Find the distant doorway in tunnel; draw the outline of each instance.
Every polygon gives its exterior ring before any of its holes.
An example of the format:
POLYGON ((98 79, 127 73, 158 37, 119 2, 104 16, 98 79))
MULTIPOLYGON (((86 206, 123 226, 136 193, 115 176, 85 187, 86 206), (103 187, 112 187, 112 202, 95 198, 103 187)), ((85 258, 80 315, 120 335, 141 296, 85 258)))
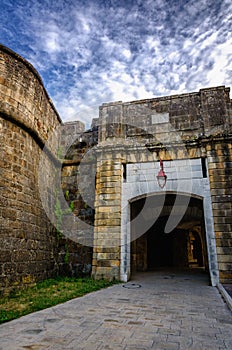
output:
POLYGON ((196 266, 201 267, 205 266, 204 265, 203 244, 201 235, 195 230, 194 230, 190 232, 189 237, 189 261, 191 266, 196 266))
POLYGON ((188 259, 187 238, 187 234, 186 230, 176 229, 172 232, 168 234, 164 234, 164 224, 162 220, 158 220, 157 224, 147 233, 147 261, 148 269, 163 267, 188 267, 188 259))
MULTIPOLYGON (((176 195, 172 194, 168 194, 163 202, 158 194, 149 199, 150 203, 150 207, 146 209, 148 211, 143 213, 142 220, 140 227, 148 226, 149 228, 140 236, 138 231, 139 225, 133 226, 133 215, 138 216, 144 205, 144 199, 132 203, 131 210, 131 219, 132 225, 131 230, 137 238, 131 242, 131 265, 132 273, 138 271, 144 271, 163 268, 176 268, 180 269, 193 268, 200 268, 206 270, 208 269, 208 265, 204 224, 204 218, 202 200, 194 197, 190 197, 188 205, 184 214, 177 226, 170 233, 165 233, 165 227, 175 202, 176 195), (159 203, 163 203, 163 207, 158 218, 152 223, 152 213, 157 212, 155 208, 159 206, 159 203), (147 220, 151 220, 149 226, 147 220)), ((176 213, 178 213, 178 208, 176 208, 176 213)))

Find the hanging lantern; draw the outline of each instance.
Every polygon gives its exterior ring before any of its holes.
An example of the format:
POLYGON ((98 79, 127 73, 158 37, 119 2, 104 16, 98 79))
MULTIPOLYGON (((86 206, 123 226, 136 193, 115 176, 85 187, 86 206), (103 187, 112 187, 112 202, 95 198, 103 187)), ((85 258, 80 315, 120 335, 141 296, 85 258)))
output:
POLYGON ((164 171, 163 168, 163 162, 160 158, 160 169, 157 176, 157 180, 160 188, 164 188, 164 187, 166 184, 167 176, 164 171))

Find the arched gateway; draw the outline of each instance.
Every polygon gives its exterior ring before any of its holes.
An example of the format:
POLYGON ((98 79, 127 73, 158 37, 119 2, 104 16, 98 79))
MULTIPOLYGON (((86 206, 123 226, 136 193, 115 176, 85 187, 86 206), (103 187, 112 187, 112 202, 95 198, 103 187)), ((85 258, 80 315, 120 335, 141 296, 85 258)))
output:
POLYGON ((161 267, 189 268, 196 267, 206 270, 208 266, 207 241, 205 233, 204 213, 203 202, 201 197, 192 196, 186 197, 186 194, 176 194, 171 192, 166 194, 155 194, 149 197, 149 206, 144 210, 144 205, 147 197, 135 199, 131 202, 131 252, 130 269, 136 271, 144 271, 161 267), (174 221, 174 227, 167 233, 166 225, 168 221, 174 221), (185 204, 187 199, 188 203, 185 213, 183 215, 181 201, 185 204), (140 226, 136 222, 139 214, 143 209, 144 213, 139 220, 140 226), (179 204, 175 205, 177 195, 179 198, 179 204), (160 203, 164 204, 160 208, 160 203), (178 219, 179 223, 175 224, 178 219))
POLYGON ((123 217, 121 255, 121 279, 126 281, 133 270, 146 270, 150 268, 163 266, 184 267, 196 266, 206 268, 210 273, 211 282, 214 286, 218 280, 218 274, 216 245, 213 221, 212 205, 210 195, 210 186, 208 177, 204 177, 201 159, 164 161, 167 178, 166 188, 161 191, 155 177, 158 172, 157 164, 152 163, 128 164, 127 169, 127 181, 122 184, 122 201, 123 205, 122 216, 123 217), (185 188, 190 192, 181 192, 181 188, 185 188), (137 182, 138 178, 142 179, 144 176, 144 181, 137 182), (150 178, 143 175, 151 173, 150 178), (150 192, 145 192, 146 188, 150 188, 150 192), (136 169, 136 179, 133 177, 136 169))
POLYGON ((131 243, 129 252, 130 259, 125 259, 126 263, 121 265, 122 279, 127 280, 128 276, 135 271, 145 271, 160 268, 176 268, 180 269, 193 268, 197 268, 210 272, 210 276, 212 284, 217 283, 218 277, 217 261, 215 260, 216 252, 216 243, 215 238, 209 228, 212 228, 212 209, 207 201, 203 197, 185 193, 177 193, 169 191, 165 193, 159 192, 133 198, 129 201, 130 205, 130 226, 128 226, 131 243), (211 214, 207 219, 204 214, 206 212, 211 214), (211 227, 209 218, 211 219, 211 227), (168 230, 166 226, 170 226, 168 230))
POLYGON ((123 281, 129 280, 133 270, 145 270, 164 266, 175 267, 194 267, 203 268, 209 272, 211 282, 214 286, 220 281, 232 281, 231 262, 232 231, 231 184, 232 167, 231 136, 232 123, 231 102, 228 89, 224 87, 204 89, 197 93, 186 94, 125 103, 120 102, 104 104, 100 107, 99 130, 99 138, 96 150, 97 165, 95 203, 94 244, 92 274, 95 278, 105 277, 112 278, 119 278, 123 281), (164 187, 156 180, 160 169, 160 159, 163 163, 163 169, 167 177, 164 187))

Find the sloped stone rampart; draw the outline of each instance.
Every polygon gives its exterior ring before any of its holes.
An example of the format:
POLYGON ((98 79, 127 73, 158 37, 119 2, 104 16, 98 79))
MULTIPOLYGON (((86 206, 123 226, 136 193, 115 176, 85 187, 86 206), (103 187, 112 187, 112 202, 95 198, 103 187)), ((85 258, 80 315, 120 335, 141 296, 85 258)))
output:
MULTIPOLYGON (((6 292, 13 288, 30 284, 51 276, 57 272, 56 258, 57 250, 56 234, 45 213, 40 198, 38 184, 38 176, 40 157, 45 144, 55 129, 62 122, 47 94, 40 77, 33 67, 25 60, 10 50, 1 46, 0 51, 0 180, 0 289, 6 292)), ((48 167, 55 168, 55 160, 54 145, 50 145, 50 156, 46 160, 48 167)), ((43 172, 43 176, 47 176, 46 166, 43 172)))

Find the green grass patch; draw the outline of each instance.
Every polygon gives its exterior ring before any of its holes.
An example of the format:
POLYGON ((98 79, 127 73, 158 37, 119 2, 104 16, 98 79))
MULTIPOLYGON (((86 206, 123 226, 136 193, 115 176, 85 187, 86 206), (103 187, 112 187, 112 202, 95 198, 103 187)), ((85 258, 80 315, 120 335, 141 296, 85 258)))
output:
POLYGON ((82 296, 86 294, 112 285, 120 282, 116 281, 111 282, 104 280, 94 280, 90 278, 78 278, 58 277, 53 279, 49 279, 38 283, 33 287, 28 287, 27 289, 14 291, 7 296, 0 298, 0 324, 20 317, 24 315, 50 307, 67 301, 74 298, 82 296))

